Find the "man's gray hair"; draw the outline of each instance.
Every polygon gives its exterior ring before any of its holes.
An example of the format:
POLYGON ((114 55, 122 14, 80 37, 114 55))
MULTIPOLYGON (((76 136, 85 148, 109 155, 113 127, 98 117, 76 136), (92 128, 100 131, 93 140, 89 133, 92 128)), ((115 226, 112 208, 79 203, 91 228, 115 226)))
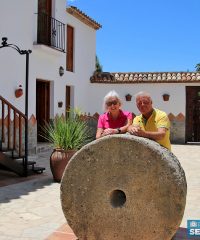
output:
POLYGON ((106 112, 107 108, 107 105, 106 104, 110 98, 114 98, 113 97, 117 99, 121 107, 122 103, 122 102, 120 98, 118 93, 114 90, 110 90, 112 91, 108 92, 104 98, 103 103, 103 108, 106 112))
POLYGON ((143 96, 147 97, 152 101, 151 95, 147 92, 145 91, 141 91, 139 92, 134 95, 135 96, 135 100, 136 99, 141 96, 143 96))

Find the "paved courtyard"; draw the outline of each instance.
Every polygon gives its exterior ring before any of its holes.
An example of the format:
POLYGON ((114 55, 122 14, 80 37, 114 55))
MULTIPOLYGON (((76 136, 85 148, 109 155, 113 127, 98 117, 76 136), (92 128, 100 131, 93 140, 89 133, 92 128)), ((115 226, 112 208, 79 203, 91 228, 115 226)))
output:
MULTIPOLYGON (((37 160, 38 165, 47 167, 46 168, 45 174, 32 176, 25 179, 11 175, 2 177, 3 173, 0 172, 0 240, 37 240, 50 239, 52 240, 65 239, 57 237, 53 238, 53 233, 57 232, 58 233, 60 229, 66 228, 66 222, 61 208, 59 183, 54 183, 52 177, 49 167, 49 160, 50 152, 40 153, 37 160)), ((188 219, 200 219, 200 145, 173 145, 172 148, 173 153, 177 156, 181 164, 185 171, 188 185, 187 203, 184 216, 181 225, 182 228, 186 228, 188 219)), ((176 239, 188 239, 183 237, 179 238, 174 238, 176 239)), ((71 233, 71 239, 74 239, 71 233)))

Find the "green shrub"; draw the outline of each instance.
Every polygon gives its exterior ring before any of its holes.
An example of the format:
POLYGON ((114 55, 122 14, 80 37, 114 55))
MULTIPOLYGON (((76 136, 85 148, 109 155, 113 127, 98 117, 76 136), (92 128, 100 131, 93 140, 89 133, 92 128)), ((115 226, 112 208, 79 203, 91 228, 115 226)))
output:
POLYGON ((51 121, 51 123, 46 123, 44 127, 43 128, 43 137, 54 145, 54 148, 64 149, 65 150, 69 150, 73 149, 77 150, 79 149, 86 144, 91 141, 91 134, 86 122, 85 121, 81 119, 80 114, 81 113, 76 110, 71 110, 68 115, 68 117, 66 120, 64 116, 56 116, 54 120, 51 121))

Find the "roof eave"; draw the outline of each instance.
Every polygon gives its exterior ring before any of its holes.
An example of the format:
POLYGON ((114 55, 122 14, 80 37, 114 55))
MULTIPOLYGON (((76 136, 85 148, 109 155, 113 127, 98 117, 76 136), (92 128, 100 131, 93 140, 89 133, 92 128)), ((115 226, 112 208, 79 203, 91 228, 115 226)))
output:
POLYGON ((91 18, 77 8, 73 6, 71 6, 67 8, 66 11, 70 14, 78 19, 85 24, 92 28, 96 30, 100 29, 102 26, 91 18))

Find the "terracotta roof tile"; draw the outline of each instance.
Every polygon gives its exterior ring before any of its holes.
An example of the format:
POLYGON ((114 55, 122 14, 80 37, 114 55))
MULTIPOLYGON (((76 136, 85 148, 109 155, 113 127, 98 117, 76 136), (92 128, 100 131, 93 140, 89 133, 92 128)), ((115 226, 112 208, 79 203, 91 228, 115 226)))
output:
POLYGON ((143 83, 169 83, 167 82, 174 83, 178 83, 189 82, 187 83, 194 82, 200 82, 200 72, 129 72, 125 73, 117 72, 109 73, 111 72, 104 72, 100 73, 94 73, 94 74, 90 79, 91 83, 143 83))
POLYGON ((87 25, 95 29, 96 30, 97 30, 102 27, 101 25, 91 18, 76 7, 75 6, 71 6, 66 9, 67 12, 75 17, 87 25))

